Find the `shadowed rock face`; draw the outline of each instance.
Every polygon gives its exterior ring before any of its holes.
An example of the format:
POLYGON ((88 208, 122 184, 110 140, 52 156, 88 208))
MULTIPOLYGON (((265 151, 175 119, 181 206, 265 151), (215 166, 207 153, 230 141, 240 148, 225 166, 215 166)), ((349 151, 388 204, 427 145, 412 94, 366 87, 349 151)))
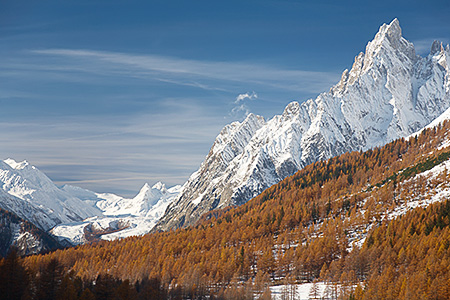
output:
POLYGON ((37 254, 43 251, 48 251, 57 248, 63 247, 52 237, 32 224, 22 219, 16 215, 0 208, 0 256, 5 257, 12 247, 16 248, 19 255, 26 255, 37 254))
POLYGON ((413 44, 403 38, 399 23, 396 18, 389 24, 382 25, 372 41, 366 47, 366 51, 356 56, 352 69, 344 71, 340 81, 327 92, 302 103, 292 102, 285 109, 283 113, 266 122, 262 117, 251 114, 241 123, 236 122, 226 126, 217 137, 207 157, 200 167, 184 185, 179 197, 170 206, 153 230, 168 230, 193 224, 204 213, 210 210, 231 205, 241 205, 264 190, 312 162, 329 158, 350 151, 364 150, 385 144, 400 137, 404 137, 424 127, 444 112, 450 105, 450 76, 448 64, 450 55, 449 47, 444 48, 440 42, 433 43, 430 54, 426 57, 416 56, 413 44))

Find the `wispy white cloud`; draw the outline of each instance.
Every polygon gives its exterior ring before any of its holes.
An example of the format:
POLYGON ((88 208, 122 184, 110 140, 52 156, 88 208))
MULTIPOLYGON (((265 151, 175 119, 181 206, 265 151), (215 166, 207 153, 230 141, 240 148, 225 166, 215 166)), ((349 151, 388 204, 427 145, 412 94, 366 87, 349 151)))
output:
MULTIPOLYGON (((16 54, 2 65, 0 76, 5 84, 0 90, 0 101, 6 103, 14 97, 21 98, 15 104, 16 117, 0 119, 0 159, 11 157, 17 160, 28 159, 60 184, 68 183, 101 192, 115 192, 131 196, 145 182, 163 181, 170 185, 183 183, 202 162, 215 138, 225 124, 246 116, 250 111, 256 98, 260 104, 281 110, 283 105, 292 99, 268 99, 268 92, 278 96, 280 90, 288 90, 294 96, 299 91, 318 93, 328 88, 340 75, 324 72, 311 72, 246 62, 230 62, 191 60, 153 55, 141 55, 87 50, 48 49, 16 54), (191 86, 198 89, 192 92, 191 86)), ((274 114, 279 111, 269 111, 274 114)))
POLYGON ((319 72, 285 69, 267 65, 242 62, 227 62, 191 60, 157 55, 142 55, 101 51, 64 49, 47 49, 43 50, 32 50, 34 54, 65 58, 57 68, 65 72, 72 70, 93 73, 101 73, 105 75, 125 75, 140 78, 149 78, 169 82, 176 84, 194 86, 204 89, 223 89, 223 85, 216 83, 212 86, 210 81, 219 80, 268 86, 290 90, 317 93, 329 88, 338 78, 339 74, 327 72, 319 72))
POLYGON ((233 116, 242 118, 243 117, 247 116, 250 112, 250 110, 247 105, 243 104, 236 106, 232 109, 231 114, 233 116))
POLYGON ((233 118, 239 119, 243 119, 244 118, 250 113, 250 109, 248 105, 248 102, 257 99, 258 97, 257 93, 254 91, 252 92, 248 92, 239 94, 235 99, 234 102, 234 106, 231 110, 229 115, 233 118))
POLYGON ((24 122, 0 122, 0 145, 0 159, 11 157, 17 160, 27 160, 34 164, 59 184, 72 184, 100 192, 114 192, 127 196, 133 196, 146 181, 151 184, 161 180, 170 186, 184 183, 187 179, 198 167, 208 152, 214 138, 227 121, 214 115, 208 114, 204 106, 188 99, 176 109, 169 99, 167 112, 161 113, 144 112, 131 118, 118 122, 109 116, 98 116, 94 119, 84 116, 80 116, 53 118, 49 121, 31 120, 24 122))
POLYGON ((236 104, 241 102, 247 99, 249 100, 253 100, 258 98, 258 95, 253 91, 252 93, 246 92, 248 93, 239 94, 236 98, 235 102, 236 104))

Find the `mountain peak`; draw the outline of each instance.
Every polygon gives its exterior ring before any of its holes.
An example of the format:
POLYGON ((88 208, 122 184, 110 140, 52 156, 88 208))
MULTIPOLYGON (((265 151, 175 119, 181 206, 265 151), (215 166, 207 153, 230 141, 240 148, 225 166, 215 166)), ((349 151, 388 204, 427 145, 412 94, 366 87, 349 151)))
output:
POLYGON ((400 25, 400 24, 397 18, 396 18, 388 24, 383 24, 380 28, 379 33, 381 33, 391 38, 400 39, 402 35, 402 31, 400 25))
POLYGON ((431 47, 430 53, 431 55, 435 55, 440 53, 449 52, 450 46, 447 44, 445 47, 444 45, 441 41, 437 40, 434 40, 431 47))
POLYGON ((400 25, 400 24, 397 18, 396 18, 388 24, 383 24, 376 35, 374 40, 379 41, 381 41, 380 42, 386 38, 393 44, 395 45, 399 43, 399 42, 402 37, 402 31, 400 25))
POLYGON ((140 190, 137 196, 135 196, 135 200, 137 198, 141 199, 143 198, 147 198, 149 194, 152 189, 148 183, 145 183, 140 190))
POLYGON ((258 122, 264 122, 264 117, 260 116, 261 115, 256 115, 250 112, 241 124, 253 123, 258 122))
POLYGON ((443 47, 442 43, 440 41, 436 40, 434 40, 432 44, 430 54, 433 54, 431 55, 438 53, 436 52, 440 52, 443 47))
POLYGON ((7 159, 2 163, 0 160, 0 189, 13 197, 10 201, 0 201, 0 207, 13 212, 19 216, 33 223, 42 229, 47 230, 58 224, 79 221, 92 216, 96 215, 101 212, 93 206, 87 204, 80 199, 71 195, 63 189, 58 188, 48 177, 37 168, 26 161, 17 162, 13 159, 7 159))
POLYGON ((394 19, 388 24, 383 24, 372 41, 367 44, 366 51, 357 56, 350 71, 344 72, 339 83, 316 98, 301 103, 291 102, 285 109, 282 115, 275 116, 266 122, 256 122, 255 126, 251 126, 255 118, 251 113, 243 123, 236 122, 226 126, 216 139, 207 158, 185 184, 181 193, 174 204, 170 206, 155 229, 164 230, 185 226, 195 223, 202 214, 215 208, 244 203, 270 186, 311 163, 347 152, 365 150, 382 145, 397 138, 407 136, 425 126, 445 111, 450 105, 450 98, 446 89, 450 86, 447 54, 436 57, 420 57, 415 54, 414 45, 403 37, 398 19, 394 19))
POLYGON ((298 114, 298 113, 300 109, 300 105, 298 102, 294 101, 293 101, 289 103, 284 110, 283 115, 285 117, 286 117, 298 114))
POLYGON ((391 22, 387 27, 388 27, 388 31, 393 34, 397 34, 397 35, 401 36, 401 29, 399 21, 397 18, 394 18, 391 22))
MULTIPOLYGON (((152 189, 156 189, 159 190, 163 192, 167 189, 166 188, 165 184, 160 181, 156 183, 152 186, 152 189)), ((149 186, 146 182, 146 186, 149 187, 149 186)))
POLYGON ((165 185, 161 182, 157 182, 157 183, 152 186, 152 187, 147 183, 145 183, 139 192, 133 199, 137 201, 141 201, 143 200, 152 202, 153 201, 160 198, 163 194, 167 193, 167 189, 165 185))
POLYGON ((31 164, 27 163, 29 162, 25 160, 21 162, 17 162, 13 159, 11 158, 7 158, 7 159, 3 161, 10 166, 12 168, 17 170, 21 170, 25 168, 31 164))

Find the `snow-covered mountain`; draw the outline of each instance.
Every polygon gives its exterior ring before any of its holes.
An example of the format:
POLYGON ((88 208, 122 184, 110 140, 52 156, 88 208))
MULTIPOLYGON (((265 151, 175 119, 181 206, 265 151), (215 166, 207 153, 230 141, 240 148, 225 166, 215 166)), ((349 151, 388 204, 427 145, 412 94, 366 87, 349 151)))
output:
POLYGON ((113 194, 97 194, 98 198, 101 199, 96 205, 103 211, 105 215, 124 215, 128 214, 136 216, 147 217, 153 217, 158 218, 162 216, 167 206, 171 201, 174 196, 178 194, 180 186, 176 186, 167 190, 166 186, 162 183, 158 181, 154 186, 150 187, 147 183, 143 186, 138 194, 134 198, 130 199, 123 198, 113 194))
POLYGON ((131 236, 146 234, 152 229, 158 220, 164 213, 167 207, 177 196, 181 188, 179 185, 168 189, 163 183, 159 182, 151 187, 147 184, 142 187, 140 191, 135 197, 130 199, 107 193, 96 193, 77 187, 66 185, 62 189, 83 201, 92 203, 102 211, 102 215, 89 218, 79 222, 75 222, 58 225, 51 230, 51 233, 56 236, 61 240, 66 240, 73 244, 81 244, 89 241, 101 239, 110 240, 131 236))
POLYGON ((58 224, 79 221, 95 215, 101 215, 101 211, 94 206, 88 205, 78 198, 71 195, 63 190, 58 188, 46 175, 26 161, 21 162, 17 162, 12 159, 7 159, 0 162, 0 208, 13 212, 22 218, 29 221, 44 230, 48 230, 58 224))
POLYGON ((414 45, 403 37, 398 20, 394 19, 391 23, 382 25, 372 41, 367 44, 365 52, 356 56, 352 68, 344 71, 340 81, 327 92, 300 104, 296 102, 289 103, 282 114, 265 121, 262 117, 251 114, 242 122, 236 122, 226 126, 218 136, 205 160, 184 185, 179 197, 170 206, 153 230, 167 230, 193 224, 203 213, 216 208, 244 203, 264 190, 312 162, 329 158, 349 151, 364 150, 385 144, 397 138, 407 136, 419 130, 441 115, 450 105, 450 78, 449 67, 450 49, 435 40, 427 57, 416 56, 414 45))
POLYGON ((134 198, 130 199, 107 193, 101 194, 70 185, 66 185, 61 188, 57 187, 47 176, 34 166, 30 165, 27 161, 17 162, 11 159, 0 161, 0 207, 35 225, 45 231, 50 231, 61 240, 66 240, 73 244, 79 244, 91 239, 111 239, 133 235, 141 235, 150 231, 157 221, 164 213, 167 207, 177 196, 181 186, 177 186, 167 189, 163 183, 158 182, 152 188, 146 183, 134 198))

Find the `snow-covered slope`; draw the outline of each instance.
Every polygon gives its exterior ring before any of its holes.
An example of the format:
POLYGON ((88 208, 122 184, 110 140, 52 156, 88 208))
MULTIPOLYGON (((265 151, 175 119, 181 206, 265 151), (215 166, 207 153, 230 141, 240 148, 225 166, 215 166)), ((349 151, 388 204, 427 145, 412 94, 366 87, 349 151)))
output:
POLYGON ((81 188, 68 185, 63 186, 63 190, 78 198, 90 203, 99 208, 102 212, 102 216, 94 216, 81 221, 57 225, 50 232, 61 240, 66 240, 73 244, 79 244, 94 240, 101 239, 109 240, 148 233, 163 214, 169 204, 173 201, 180 191, 181 186, 177 186, 167 189, 163 183, 159 182, 151 187, 146 183, 137 195, 133 199, 124 198, 114 194, 104 193, 95 193, 81 188))
POLYGON ((146 183, 137 195, 131 199, 124 198, 113 194, 100 194, 74 186, 66 185, 61 188, 57 187, 48 177, 37 168, 25 161, 17 162, 12 159, 0 160, 0 208, 4 209, 33 224, 46 231, 51 230, 52 234, 60 238, 76 244, 84 242, 89 239, 111 239, 133 235, 141 235, 149 232, 174 198, 178 195, 181 185, 168 189, 160 181, 151 187, 146 183))
POLYGON ((97 194, 98 198, 101 199, 96 205, 103 211, 105 215, 125 215, 127 214, 144 217, 161 217, 167 206, 175 195, 179 193, 180 186, 176 186, 167 190, 166 186, 162 183, 158 182, 151 188, 147 183, 143 186, 138 194, 134 198, 130 199, 123 198, 113 194, 97 194))
POLYGON ((43 173, 36 168, 25 161, 19 163, 10 158, 4 161, 0 161, 0 207, 16 214, 20 217, 31 222, 44 230, 48 230, 57 224, 83 220, 88 217, 101 214, 100 210, 94 206, 88 205, 81 200, 60 189, 43 173))
POLYGON ((340 81, 328 91, 303 103, 292 102, 285 109, 283 113, 266 122, 262 117, 251 114, 241 123, 236 122, 226 126, 218 136, 204 162, 184 185, 180 195, 157 224, 154 230, 167 230, 192 224, 204 213, 215 208, 244 203, 270 186, 308 164, 350 151, 367 149, 385 144, 397 138, 407 136, 419 130, 441 115, 450 105, 450 80, 449 65, 450 49, 437 42, 433 42, 430 54, 425 57, 416 56, 413 44, 403 38, 398 20, 394 19, 391 23, 382 25, 375 37, 366 47, 366 51, 356 56, 352 68, 344 71, 340 81))

